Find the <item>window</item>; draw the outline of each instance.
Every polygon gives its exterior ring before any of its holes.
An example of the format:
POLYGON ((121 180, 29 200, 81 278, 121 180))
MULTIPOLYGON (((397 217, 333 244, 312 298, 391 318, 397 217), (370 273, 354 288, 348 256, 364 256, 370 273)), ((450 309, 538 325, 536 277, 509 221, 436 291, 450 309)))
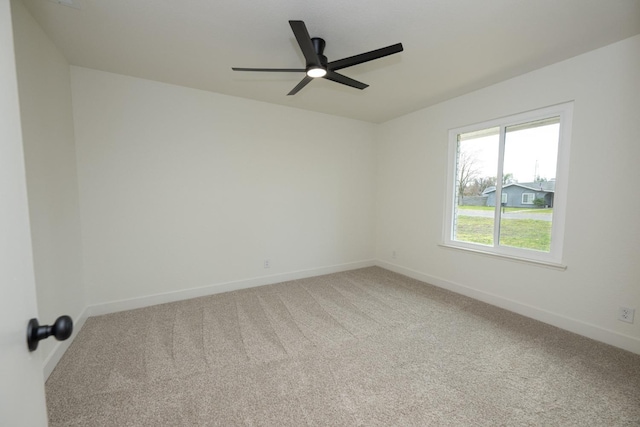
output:
POLYGON ((534 205, 535 193, 523 193, 522 196, 522 204, 525 205, 534 205))
POLYGON ((571 123, 573 103, 566 103, 449 131, 449 170, 444 238, 445 245, 549 264, 561 264, 571 123), (476 206, 468 206, 467 201, 473 201, 476 206))

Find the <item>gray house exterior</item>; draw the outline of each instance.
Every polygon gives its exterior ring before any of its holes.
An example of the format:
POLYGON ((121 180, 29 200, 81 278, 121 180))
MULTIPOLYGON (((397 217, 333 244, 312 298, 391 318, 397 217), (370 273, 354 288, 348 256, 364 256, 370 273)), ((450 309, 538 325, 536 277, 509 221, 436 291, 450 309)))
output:
MULTIPOLYGON (((530 208, 535 207, 534 199, 543 199, 545 207, 553 207, 555 187, 555 181, 548 181, 546 182, 538 182, 520 183, 514 182, 507 184, 502 187, 502 198, 503 206, 510 207, 515 207, 530 208)), ((489 187, 483 192, 483 196, 487 196, 486 206, 495 206, 496 200, 496 187, 489 187)))

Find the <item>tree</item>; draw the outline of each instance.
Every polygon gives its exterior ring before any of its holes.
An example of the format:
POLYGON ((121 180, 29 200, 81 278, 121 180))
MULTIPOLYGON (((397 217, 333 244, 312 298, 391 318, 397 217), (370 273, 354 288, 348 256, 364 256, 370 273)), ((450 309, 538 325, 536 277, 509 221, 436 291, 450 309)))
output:
POLYGON ((513 177, 513 173, 505 173, 507 174, 503 174, 502 183, 504 185, 508 184, 512 182, 516 182, 513 177))
POLYGON ((458 164, 458 204, 460 204, 467 188, 479 175, 478 162, 476 156, 470 152, 461 150, 459 153, 458 164))
POLYGON ((496 177, 492 177, 486 176, 488 177, 479 178, 475 179, 473 184, 471 186, 471 192, 470 190, 471 195, 481 196, 484 191, 488 188, 496 185, 496 177))

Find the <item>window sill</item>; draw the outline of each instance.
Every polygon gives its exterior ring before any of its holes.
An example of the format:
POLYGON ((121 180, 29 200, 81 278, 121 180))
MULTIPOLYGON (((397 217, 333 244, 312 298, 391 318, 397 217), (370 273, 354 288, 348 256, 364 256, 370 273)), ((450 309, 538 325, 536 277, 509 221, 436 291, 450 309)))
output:
POLYGON ((494 258, 503 259, 510 261, 543 267, 563 271, 567 269, 567 265, 546 261, 536 260, 517 257, 509 255, 501 254, 474 249, 450 245, 442 243, 437 246, 447 249, 473 253, 494 258))

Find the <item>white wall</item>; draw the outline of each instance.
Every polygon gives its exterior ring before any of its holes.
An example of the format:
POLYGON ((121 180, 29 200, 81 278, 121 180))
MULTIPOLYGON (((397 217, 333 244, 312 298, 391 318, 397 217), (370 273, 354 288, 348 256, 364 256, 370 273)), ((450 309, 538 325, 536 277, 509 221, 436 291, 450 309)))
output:
POLYGON ((91 305, 114 303, 103 311, 198 295, 184 291, 202 288, 200 294, 228 288, 214 286, 237 281, 243 286, 290 278, 293 271, 308 275, 371 264, 374 250, 375 204, 375 149, 372 124, 71 66, 73 105, 78 163, 86 285, 91 305), (152 299, 148 296, 176 293, 164 299, 152 299), (271 261, 271 269, 263 269, 264 258, 271 261))
MULTIPOLYGON (((82 279, 82 263, 79 209, 69 67, 68 63, 19 1, 12 1, 12 11, 21 116, 33 247, 39 318, 40 324, 52 324, 59 315, 67 314, 79 322, 86 305, 85 293, 82 279)), ((64 345, 52 339, 41 342, 38 351, 46 362, 53 356, 55 346, 64 345)), ((50 366, 54 366, 57 361, 51 361, 50 366)))
POLYGON ((640 35, 632 38, 405 116, 381 125, 377 130, 377 239, 376 256, 385 266, 557 325, 640 353, 640 310, 633 325, 617 321, 619 305, 640 309, 640 198, 635 196, 635 188, 640 181, 640 35), (575 99, 570 162, 569 192, 564 245, 564 263, 569 267, 562 271, 438 247, 442 240, 447 162, 447 133, 449 129, 538 108, 575 99), (393 250, 397 251, 398 259, 390 257, 393 250))
MULTIPOLYGON (((639 180, 640 136, 640 37, 636 37, 379 125, 371 124, 76 67, 70 67, 18 1, 14 14, 21 102, 41 320, 49 322, 62 313, 74 314, 89 304, 107 311, 371 264, 374 257, 383 266, 640 353, 640 318, 632 325, 616 321, 618 305, 640 308, 640 226, 636 220, 640 202, 631 189, 639 180), (562 271, 441 248, 447 163, 447 133, 448 129, 575 99, 564 261, 568 268, 562 271), (84 258, 84 279, 80 277, 81 253, 84 258), (70 107, 69 78, 73 97, 73 114, 70 107), (271 269, 262 268, 266 257, 271 261, 271 269)), ((44 343, 45 354, 51 354, 52 343, 44 343)))

